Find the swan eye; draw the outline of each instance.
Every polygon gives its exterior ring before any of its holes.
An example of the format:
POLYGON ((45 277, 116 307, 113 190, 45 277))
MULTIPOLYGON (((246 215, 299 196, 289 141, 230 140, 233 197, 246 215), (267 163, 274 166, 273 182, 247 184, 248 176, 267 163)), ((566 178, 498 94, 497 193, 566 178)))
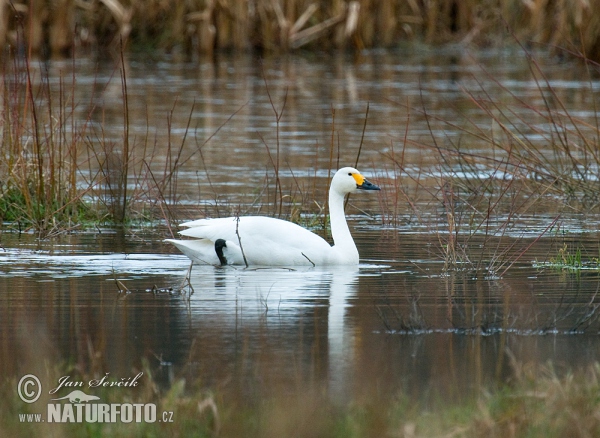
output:
POLYGON ((348 174, 348 176, 352 176, 353 175, 350 171, 348 174))

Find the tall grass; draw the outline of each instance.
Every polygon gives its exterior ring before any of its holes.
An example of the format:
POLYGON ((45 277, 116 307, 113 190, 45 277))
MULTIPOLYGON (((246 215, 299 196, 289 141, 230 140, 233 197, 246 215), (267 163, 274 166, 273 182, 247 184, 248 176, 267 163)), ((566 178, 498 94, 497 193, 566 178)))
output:
POLYGON ((32 62, 28 56, 13 58, 12 64, 5 64, 2 73, 2 136, 0 144, 0 221, 20 231, 31 230, 45 237, 86 226, 105 223, 125 225, 137 220, 148 222, 161 218, 169 227, 173 216, 170 207, 176 198, 178 170, 182 164, 182 152, 190 127, 192 108, 180 144, 176 145, 171 137, 171 115, 166 121, 169 141, 164 152, 153 140, 149 124, 145 137, 132 139, 130 132, 130 117, 125 59, 121 57, 117 68, 120 73, 123 123, 119 142, 109 139, 101 126, 97 127, 90 122, 96 109, 92 102, 79 102, 77 96, 76 72, 69 78, 60 77, 58 84, 51 82, 45 64, 32 62), (78 107, 84 105, 90 108, 85 119, 78 118, 81 112, 78 107))
MULTIPOLYGON (((467 79, 469 85, 458 84, 470 104, 455 109, 458 121, 450 121, 430 113, 426 107, 408 109, 405 135, 390 146, 382 177, 388 188, 382 195, 383 223, 398 226, 398 205, 408 203, 415 222, 427 227, 439 237, 439 256, 445 260, 444 270, 467 269, 490 277, 501 276, 525 254, 540 238, 560 224, 562 213, 585 213, 597 211, 600 204, 597 187, 598 183, 600 124, 597 114, 585 120, 571 112, 531 52, 522 45, 523 52, 530 65, 531 75, 536 86, 537 98, 519 96, 482 68, 480 74, 486 76, 486 82, 475 75, 467 79), (429 128, 430 141, 410 137, 410 124, 413 117, 420 117, 429 128), (423 163, 405 163, 405 150, 409 147, 426 150, 427 161, 423 163), (524 227, 525 220, 540 209, 550 216, 544 225, 534 229, 524 227), (468 115, 477 112, 477 122, 468 115), (488 118, 483 123, 481 114, 488 118)), ((584 57, 584 61, 592 71, 599 67, 584 57)), ((592 72, 586 84, 593 91, 592 72)))
POLYGON ((0 219, 18 224, 19 228, 31 226, 41 233, 51 233, 59 229, 70 229, 90 213, 82 199, 87 189, 77 188, 78 148, 87 129, 87 121, 76 121, 73 116, 75 103, 66 91, 69 83, 73 85, 75 78, 60 78, 58 100, 54 100, 47 73, 42 65, 39 69, 32 66, 28 58, 14 58, 12 66, 4 66, 2 78, 3 107, 2 111, 3 127, 0 148, 0 176, 0 219))

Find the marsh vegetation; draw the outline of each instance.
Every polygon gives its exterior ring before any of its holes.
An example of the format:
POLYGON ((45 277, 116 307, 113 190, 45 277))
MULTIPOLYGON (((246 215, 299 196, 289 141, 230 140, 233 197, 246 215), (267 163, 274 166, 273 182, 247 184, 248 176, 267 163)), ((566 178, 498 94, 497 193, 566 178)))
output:
POLYGON ((206 55, 222 51, 244 52, 249 50, 286 51, 301 48, 351 49, 393 48, 404 42, 475 44, 481 46, 499 45, 507 27, 520 39, 585 54, 596 61, 600 55, 600 22, 597 17, 600 5, 599 1, 526 1, 512 0, 490 1, 415 1, 382 0, 375 2, 364 0, 321 2, 306 0, 264 0, 246 1, 224 0, 178 0, 173 2, 132 0, 77 1, 73 0, 41 0, 34 3, 23 1, 4 2, 0 10, 0 46, 25 47, 34 52, 64 54, 81 47, 117 51, 122 42, 145 52, 159 51, 206 55))

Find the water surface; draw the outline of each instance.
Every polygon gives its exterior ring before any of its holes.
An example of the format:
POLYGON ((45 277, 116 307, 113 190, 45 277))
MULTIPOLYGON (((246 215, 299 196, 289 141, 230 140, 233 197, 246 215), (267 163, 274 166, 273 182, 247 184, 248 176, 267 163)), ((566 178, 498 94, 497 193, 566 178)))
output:
POLYGON ((423 242, 429 238, 404 234, 400 239, 390 239, 390 231, 360 230, 355 234, 364 261, 356 268, 250 269, 195 266, 190 279, 192 296, 178 293, 189 265, 187 259, 161 243, 129 240, 108 234, 63 237, 57 242, 38 242, 29 236, 4 235, 4 250, 0 255, 3 371, 10 374, 23 372, 33 349, 50 357, 89 362, 89 346, 98 352, 102 366, 117 376, 141 365, 141 358, 148 360, 163 386, 176 377, 198 379, 208 388, 222 388, 247 400, 307 387, 324 389, 335 400, 366 397, 393 397, 400 393, 420 398, 434 393, 460 398, 507 379, 511 374, 511 362, 553 364, 558 369, 572 369, 599 360, 597 308, 598 271, 573 274, 532 267, 532 256, 542 256, 549 248, 541 245, 500 279, 475 278, 469 271, 440 275, 440 259, 423 242))

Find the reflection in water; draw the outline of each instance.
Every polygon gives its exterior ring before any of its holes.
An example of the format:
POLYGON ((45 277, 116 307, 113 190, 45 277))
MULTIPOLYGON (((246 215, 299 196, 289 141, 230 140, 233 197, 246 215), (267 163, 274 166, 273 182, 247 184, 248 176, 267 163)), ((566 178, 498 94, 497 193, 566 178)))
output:
POLYGON ((354 345, 354 335, 350 325, 346 320, 346 309, 351 299, 355 299, 357 275, 357 270, 351 271, 349 267, 345 273, 341 268, 333 273, 330 288, 328 320, 328 334, 330 386, 330 393, 334 400, 340 401, 348 398, 351 393, 350 389, 347 385, 353 381, 354 376, 351 368, 355 358, 354 345))
MULTIPOLYGON (((329 394, 338 399, 349 392, 348 385, 352 380, 350 369, 353 362, 353 330, 346 322, 346 310, 349 300, 356 298, 359 267, 299 268, 295 269, 275 268, 253 269, 215 268, 211 266, 194 266, 190 282, 195 292, 191 297, 190 304, 192 322, 204 326, 210 319, 213 330, 246 333, 249 329, 269 330, 269 324, 275 324, 277 332, 295 336, 300 325, 308 325, 307 331, 314 324, 310 349, 318 348, 314 352, 315 370, 324 371, 323 378, 328 380, 329 394), (322 308, 327 312, 321 312, 310 320, 306 320, 306 314, 313 312, 316 308, 322 308)), ((296 346, 291 342, 290 353, 294 354, 296 346)))
MULTIPOLYGON (((466 271, 440 276, 440 260, 424 243, 428 236, 405 234, 394 244, 386 230, 355 231, 356 243, 367 263, 357 268, 248 269, 195 266, 190 277, 194 292, 189 299, 175 292, 189 267, 187 257, 169 253, 169 246, 148 246, 128 240, 121 248, 126 254, 109 252, 111 236, 66 236, 59 242, 43 244, 29 238, 4 235, 0 263, 0 369, 6 376, 27 372, 42 360, 75 362, 79 368, 126 375, 147 360, 158 382, 166 386, 179 377, 251 404, 259 401, 264 395, 315 392, 337 401, 389 399, 404 394, 411 398, 428 400, 440 395, 456 401, 508 377, 511 372, 511 361, 544 364, 550 361, 557 370, 585 365, 600 360, 600 347, 595 340, 600 326, 597 311, 598 272, 575 276, 549 270, 539 271, 526 262, 516 265, 506 278, 491 280, 474 279, 466 271), (129 289, 130 293, 118 293, 115 276, 129 289)), ((541 258, 552 244, 541 242, 531 257, 541 258)))

